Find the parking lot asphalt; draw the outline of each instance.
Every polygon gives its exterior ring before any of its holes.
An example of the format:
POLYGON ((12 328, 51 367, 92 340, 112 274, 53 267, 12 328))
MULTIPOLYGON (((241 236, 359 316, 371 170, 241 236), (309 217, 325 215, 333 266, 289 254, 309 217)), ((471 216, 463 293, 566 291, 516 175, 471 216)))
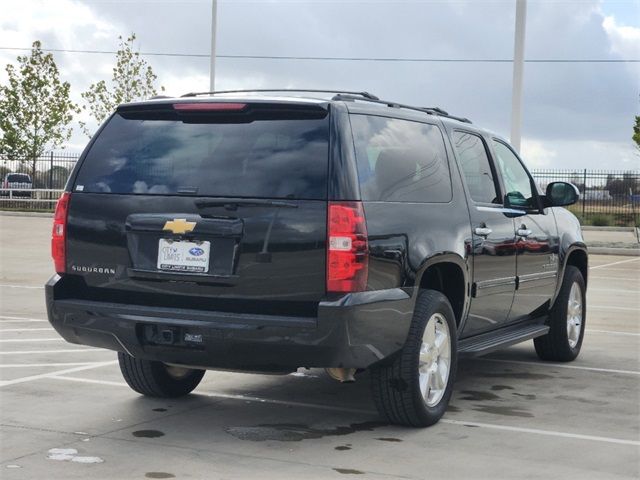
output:
POLYGON ((538 361, 531 341, 483 358, 461 361, 452 404, 442 421, 429 429, 411 429, 380 424, 369 394, 369 382, 366 371, 353 384, 337 384, 318 369, 280 377, 209 371, 195 393, 183 399, 165 400, 142 398, 127 387, 120 374, 114 352, 65 343, 46 322, 43 285, 52 272, 49 250, 50 218, 0 217, 0 479, 135 479, 154 478, 237 479, 414 478, 544 478, 581 479, 640 478, 640 258, 591 255, 586 334, 581 356, 571 364, 556 364, 538 361))

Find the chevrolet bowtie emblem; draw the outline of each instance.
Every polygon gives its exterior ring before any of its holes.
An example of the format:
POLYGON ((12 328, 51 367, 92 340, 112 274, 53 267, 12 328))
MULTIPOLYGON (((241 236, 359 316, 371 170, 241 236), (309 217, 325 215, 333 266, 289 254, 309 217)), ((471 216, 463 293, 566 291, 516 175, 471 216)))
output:
POLYGON ((196 222, 190 222, 185 219, 178 218, 173 220, 166 222, 163 228, 164 231, 170 231, 176 234, 182 234, 193 231, 196 225, 196 222))

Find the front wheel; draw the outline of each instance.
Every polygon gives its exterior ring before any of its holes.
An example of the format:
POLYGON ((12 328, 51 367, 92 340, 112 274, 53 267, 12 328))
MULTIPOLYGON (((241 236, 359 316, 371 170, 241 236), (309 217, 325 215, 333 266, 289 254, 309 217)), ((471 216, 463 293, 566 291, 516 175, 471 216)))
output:
POLYGON ((118 360, 122 374, 128 385, 135 391, 143 395, 164 398, 172 398, 186 395, 196 388, 204 376, 205 370, 194 369, 172 366, 156 361, 137 359, 127 354, 118 352, 118 360))
POLYGON ((559 294, 549 315, 549 334, 534 339, 535 350, 541 360, 566 362, 574 360, 579 354, 583 340, 586 315, 586 308, 585 283, 582 274, 578 268, 568 265, 565 270, 563 281, 559 294))
POLYGON ((375 404, 382 417, 390 423, 418 427, 425 427, 436 423, 444 414, 451 397, 457 364, 457 332, 454 313, 448 299, 439 291, 425 290, 420 293, 416 303, 413 320, 404 347, 390 363, 375 367, 372 371, 372 391, 375 404))

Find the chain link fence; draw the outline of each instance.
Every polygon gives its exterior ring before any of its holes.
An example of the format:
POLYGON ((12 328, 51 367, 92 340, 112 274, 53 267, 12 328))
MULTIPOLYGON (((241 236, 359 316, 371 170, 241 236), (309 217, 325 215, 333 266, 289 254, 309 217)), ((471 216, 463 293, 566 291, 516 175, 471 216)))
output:
MULTIPOLYGON (((640 226, 640 171, 610 171, 583 169, 579 170, 559 169, 534 169, 531 173, 543 192, 549 182, 556 181, 567 181, 577 186, 581 194, 579 202, 569 208, 580 220, 582 224, 601 226, 640 226)), ((52 211, 56 201, 79 157, 79 154, 51 152, 35 159, 25 157, 19 158, 0 158, 0 209, 8 210, 41 211, 52 211), (10 173, 23 173, 29 175, 31 182, 29 189, 22 184, 17 188, 9 188, 10 173)))

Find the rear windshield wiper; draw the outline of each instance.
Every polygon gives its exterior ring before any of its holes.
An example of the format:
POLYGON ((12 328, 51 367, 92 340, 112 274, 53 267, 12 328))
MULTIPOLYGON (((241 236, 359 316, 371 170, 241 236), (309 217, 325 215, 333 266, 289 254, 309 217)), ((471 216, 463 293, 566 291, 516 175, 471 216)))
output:
POLYGON ((200 200, 195 202, 196 207, 200 208, 217 207, 221 206, 229 210, 236 210, 239 206, 248 207, 258 207, 267 206, 285 208, 297 208, 298 204, 294 202, 282 200, 256 199, 235 199, 231 200, 227 199, 210 199, 206 200, 200 200))

